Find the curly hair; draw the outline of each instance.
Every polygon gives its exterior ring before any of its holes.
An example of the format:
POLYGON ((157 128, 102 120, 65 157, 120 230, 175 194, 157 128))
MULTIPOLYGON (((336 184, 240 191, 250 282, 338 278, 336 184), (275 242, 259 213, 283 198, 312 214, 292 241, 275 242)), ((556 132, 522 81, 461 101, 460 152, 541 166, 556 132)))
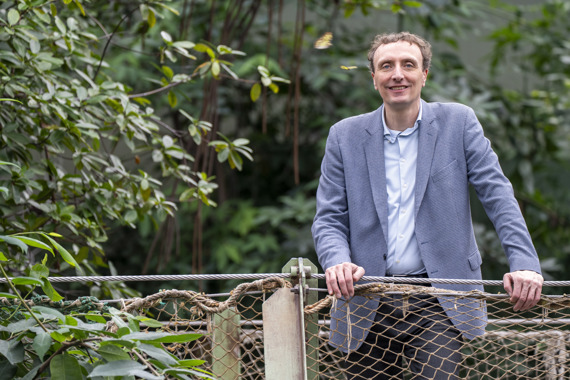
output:
POLYGON ((376 51, 379 46, 401 41, 405 41, 418 46, 422 55, 423 60, 422 61, 423 70, 429 70, 432 56, 431 48, 431 44, 420 36, 407 32, 401 32, 397 33, 388 33, 375 36, 368 53, 369 67, 372 73, 375 73, 374 62, 374 56, 376 51))

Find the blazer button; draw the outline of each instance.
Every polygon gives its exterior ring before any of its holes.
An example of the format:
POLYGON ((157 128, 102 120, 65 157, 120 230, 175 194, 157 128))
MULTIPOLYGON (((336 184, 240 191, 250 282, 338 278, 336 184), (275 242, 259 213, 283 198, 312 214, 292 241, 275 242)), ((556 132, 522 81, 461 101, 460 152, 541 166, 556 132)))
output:
POLYGON ((385 253, 383 256, 384 261, 385 260, 387 260, 387 256, 385 253))

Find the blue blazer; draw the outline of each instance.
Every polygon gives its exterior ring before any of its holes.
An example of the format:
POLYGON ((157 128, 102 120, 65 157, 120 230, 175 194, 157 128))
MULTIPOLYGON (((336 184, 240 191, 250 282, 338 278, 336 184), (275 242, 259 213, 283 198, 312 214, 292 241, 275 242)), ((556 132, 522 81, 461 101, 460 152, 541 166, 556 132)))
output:
MULTIPOLYGON (((531 270, 540 273, 539 260, 510 183, 503 173, 489 141, 484 136, 482 127, 471 108, 456 103, 427 103, 422 100, 422 119, 419 131, 415 200, 416 236, 421 256, 430 277, 448 279, 481 279, 481 257, 474 237, 469 200, 469 183, 473 186, 489 218, 494 224, 510 266, 510 271, 531 270)), ((315 246, 321 266, 325 269, 344 262, 350 262, 363 267, 369 276, 385 276, 386 270, 388 215, 382 118, 383 105, 375 111, 345 119, 332 126, 328 136, 317 195, 317 210, 312 229, 315 246)), ((350 303, 350 311, 347 303, 339 300, 331 318, 331 344, 346 352, 358 349, 369 332, 379 301, 355 296, 350 303), (351 327, 348 334, 348 317, 351 327)), ((440 303, 457 328, 469 339, 483 334, 486 324, 485 304, 468 299, 462 300, 440 297, 440 303)), ((452 284, 434 284, 435 287, 461 291, 483 290, 483 286, 452 284)))

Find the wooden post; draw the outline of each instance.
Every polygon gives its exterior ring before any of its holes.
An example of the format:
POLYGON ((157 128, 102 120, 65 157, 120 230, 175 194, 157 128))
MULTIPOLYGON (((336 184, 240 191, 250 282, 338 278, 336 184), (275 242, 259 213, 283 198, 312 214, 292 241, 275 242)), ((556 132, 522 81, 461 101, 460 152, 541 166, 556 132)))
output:
POLYGON ((302 325, 299 316, 300 311, 298 299, 299 295, 286 288, 278 290, 263 303, 263 323, 265 370, 265 379, 292 380, 303 380, 305 376, 305 369, 303 365, 305 356, 305 347, 302 336, 302 325))
MULTIPOLYGON (((306 371, 308 380, 319 380, 319 342, 318 313, 305 316, 303 312, 299 317, 304 319, 305 336, 306 342, 305 348, 306 354, 306 371)), ((302 258, 296 258, 290 260, 282 269, 282 273, 291 273, 293 284, 298 283, 300 288, 318 288, 318 280, 309 275, 318 273, 318 268, 310 260, 302 258)), ((318 292, 305 292, 304 303, 302 307, 316 303, 318 300, 318 292)))
POLYGON ((240 314, 236 312, 235 308, 229 308, 222 312, 214 315, 214 320, 212 346, 212 371, 216 378, 222 380, 236 380, 240 378, 241 371, 240 364, 240 333, 241 329, 240 324, 240 314))

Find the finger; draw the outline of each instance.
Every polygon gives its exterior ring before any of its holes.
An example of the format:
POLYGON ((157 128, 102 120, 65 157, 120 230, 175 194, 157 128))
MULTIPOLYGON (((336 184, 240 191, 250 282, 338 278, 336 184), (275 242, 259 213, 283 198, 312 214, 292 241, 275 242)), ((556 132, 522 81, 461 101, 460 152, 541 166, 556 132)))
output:
POLYGON ((353 269, 353 276, 352 274, 353 280, 354 282, 358 281, 364 276, 365 272, 364 268, 359 266, 355 266, 357 267, 353 269))
POLYGON ((505 290, 509 296, 511 295, 512 291, 512 277, 510 273, 506 273, 503 278, 503 285, 505 290))
MULTIPOLYGON (((522 289, 521 290, 522 285, 517 276, 511 276, 512 282, 512 289, 511 293, 510 302, 516 305, 521 297, 521 293, 522 289)), ((515 311, 519 309, 515 308, 515 311)))
POLYGON ((534 288, 531 288, 528 292, 528 293, 523 305, 521 306, 520 310, 528 310, 534 306, 535 295, 536 291, 534 288))
POLYGON ((336 275, 333 269, 329 268, 326 272, 326 278, 327 288, 329 292, 330 296, 334 294, 337 298, 340 298, 340 289, 339 291, 336 275))
MULTIPOLYGON (((529 286, 524 282, 523 281, 521 286, 520 284, 520 294, 515 304, 514 309, 516 311, 522 310, 526 310, 528 307, 529 290, 529 286)), ((534 298, 534 294, 532 297, 534 298)))
POLYGON ((342 270, 342 274, 344 279, 344 283, 342 284, 341 283, 341 291, 343 295, 345 298, 349 298, 353 296, 354 294, 353 282, 352 275, 352 270, 351 266, 347 265, 343 265, 342 270), (345 286, 343 287, 342 287, 343 284, 345 286))
POLYGON ((527 297, 527 300, 522 310, 526 310, 530 309, 536 305, 540 300, 541 298, 541 294, 542 286, 541 282, 537 282, 539 283, 534 283, 532 284, 527 297))

